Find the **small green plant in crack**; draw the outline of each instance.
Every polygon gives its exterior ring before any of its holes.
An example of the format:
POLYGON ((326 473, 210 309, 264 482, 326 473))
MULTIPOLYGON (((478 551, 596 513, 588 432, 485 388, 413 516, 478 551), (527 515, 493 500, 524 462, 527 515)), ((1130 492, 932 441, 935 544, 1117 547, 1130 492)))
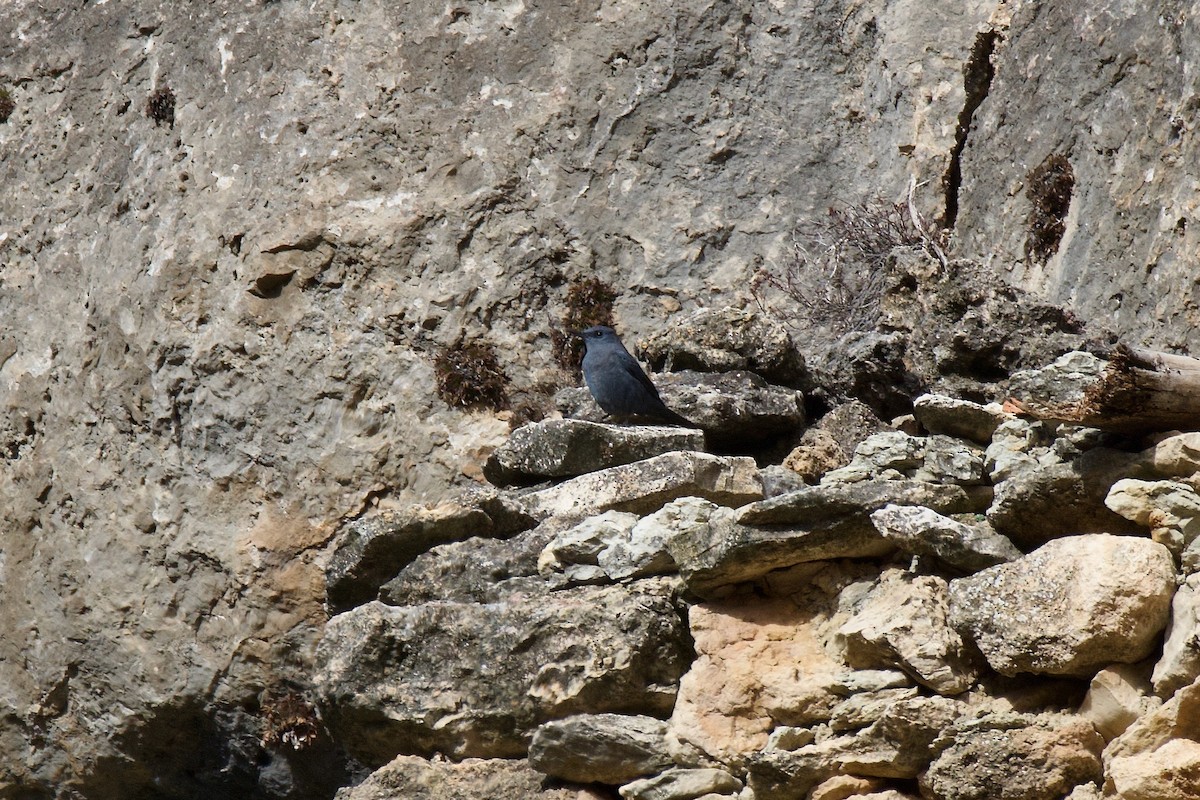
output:
POLYGON ((159 87, 152 91, 148 98, 144 109, 146 116, 152 119, 156 126, 163 124, 173 127, 175 116, 176 97, 172 90, 167 85, 159 87))
POLYGON ((460 408, 484 407, 496 410, 503 410, 509 407, 508 387, 509 379, 499 363, 493 346, 489 342, 479 340, 445 348, 435 358, 434 367, 439 397, 450 406, 460 408))
POLYGON ((10 92, 5 87, 0 87, 0 124, 7 122, 15 109, 16 104, 10 92))
POLYGON ((1072 168, 1066 156, 1052 153, 1027 175, 1025 193, 1031 205, 1026 224, 1028 233, 1024 248, 1025 257, 1029 261, 1044 264, 1057 252, 1066 228, 1066 219, 1069 209, 1075 182, 1072 168))
POLYGON ((562 316, 562 328, 551 330, 552 354, 556 362, 564 369, 573 370, 578 368, 582 351, 581 343, 569 334, 596 325, 613 325, 613 304, 618 294, 617 290, 597 278, 592 277, 571 282, 568 288, 565 301, 566 309, 562 316))

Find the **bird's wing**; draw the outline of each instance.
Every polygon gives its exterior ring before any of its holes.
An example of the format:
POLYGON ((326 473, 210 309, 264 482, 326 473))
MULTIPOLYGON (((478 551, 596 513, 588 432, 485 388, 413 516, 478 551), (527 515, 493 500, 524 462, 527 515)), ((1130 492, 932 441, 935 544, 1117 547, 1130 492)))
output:
POLYGON ((637 379, 651 394, 656 399, 661 400, 657 389, 651 380, 634 357, 626 352, 621 354, 622 356, 620 360, 621 365, 629 374, 637 379))

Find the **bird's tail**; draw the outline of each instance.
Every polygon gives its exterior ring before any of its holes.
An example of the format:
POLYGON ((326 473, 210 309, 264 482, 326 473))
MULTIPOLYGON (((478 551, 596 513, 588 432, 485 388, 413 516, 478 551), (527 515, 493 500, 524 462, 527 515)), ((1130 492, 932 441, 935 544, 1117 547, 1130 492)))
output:
POLYGON ((703 430, 701 426, 694 422, 671 410, 667 407, 662 414, 657 415, 657 418, 666 423, 672 425, 699 430, 703 430))

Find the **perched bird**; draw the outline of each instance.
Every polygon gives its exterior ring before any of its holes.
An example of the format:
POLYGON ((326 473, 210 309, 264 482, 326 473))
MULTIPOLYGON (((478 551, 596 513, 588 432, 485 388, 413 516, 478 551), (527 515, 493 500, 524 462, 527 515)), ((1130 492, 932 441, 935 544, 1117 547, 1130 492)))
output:
POLYGON ((597 404, 607 413, 617 418, 640 417, 673 425, 694 428, 700 427, 671 410, 662 401, 656 388, 637 361, 625 348, 613 328, 605 326, 594 326, 574 335, 581 337, 585 346, 582 368, 585 381, 597 404))

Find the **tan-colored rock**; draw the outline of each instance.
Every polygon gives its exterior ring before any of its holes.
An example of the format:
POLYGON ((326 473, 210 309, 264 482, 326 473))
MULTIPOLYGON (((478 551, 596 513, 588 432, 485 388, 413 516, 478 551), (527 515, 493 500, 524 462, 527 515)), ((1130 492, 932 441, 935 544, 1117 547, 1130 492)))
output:
POLYGON ((1144 665, 1115 665, 1101 670, 1092 678, 1088 692, 1077 713, 1090 720, 1106 741, 1110 741, 1125 731, 1135 720, 1157 708, 1162 702, 1150 693, 1151 689, 1144 665))
POLYGON ((850 775, 840 775, 829 778, 811 790, 808 800, 845 800, 852 797, 875 794, 877 790, 885 788, 886 782, 882 780, 850 775))
POLYGON ((689 608, 689 622, 697 656, 682 679, 670 724, 670 735, 679 745, 693 747, 722 762, 734 764, 767 745, 770 730, 777 724, 801 725, 829 718, 834 706, 842 699, 834 685, 846 667, 828 654, 823 644, 822 630, 835 610, 835 599, 811 587, 799 602, 783 598, 744 603, 735 602, 698 604, 689 608))
POLYGON ((1140 461, 1143 466, 1162 478, 1189 478, 1200 471, 1200 432, 1188 432, 1166 437, 1139 454, 1140 461))
POLYGON ((692 496, 701 497, 721 505, 736 507, 762 499, 762 485, 753 458, 716 456, 700 452, 672 452, 634 463, 602 470, 568 480, 553 487, 521 496, 520 501, 530 513, 540 518, 550 516, 585 517, 612 509, 647 514, 680 497, 692 496))
POLYGON ((1194 682, 1200 675, 1200 574, 1191 574, 1178 586, 1173 599, 1161 657, 1154 667, 1152 678, 1155 693, 1162 697, 1168 697, 1177 690, 1194 682))
MULTIPOLYGON (((1197 731, 1200 731, 1200 681, 1183 688, 1155 710, 1138 718, 1118 737, 1108 744, 1104 751, 1105 773, 1110 776, 1116 774, 1147 774, 1148 770, 1137 766, 1137 764, 1150 765, 1171 760, 1154 756, 1157 752, 1180 740, 1196 743, 1197 731), (1130 768, 1124 771, 1122 761, 1132 761, 1130 768)), ((1184 749, 1185 753, 1194 752, 1190 745, 1184 749)), ((1169 749, 1167 754, 1179 751, 1169 749)))
POLYGON ((1153 751, 1111 760, 1107 765, 1104 796, 1118 800, 1171 800, 1200 797, 1200 742, 1188 737, 1169 741, 1153 751))
POLYGON ((1166 624, 1175 582, 1173 559, 1164 546, 1145 539, 1097 534, 1056 539, 1023 558, 950 582, 951 623, 974 641, 994 670, 1010 676, 1021 672, 1087 676, 1115 661, 1128 664, 1149 656, 1166 624))
POLYGON ((901 570, 891 569, 884 572, 878 583, 855 610, 853 616, 838 629, 837 636, 844 648, 847 662, 855 668, 900 667, 922 684, 943 695, 961 694, 971 686, 977 676, 977 669, 962 638, 949 623, 949 594, 946 580, 935 576, 915 576, 901 570))
POLYGON ((783 465, 796 473, 807 481, 814 482, 830 471, 844 466, 849 463, 850 456, 843 451, 833 434, 822 429, 811 429, 805 432, 799 445, 785 458, 783 465))
POLYGON ((1105 500, 1108 507, 1125 518, 1150 529, 1151 538, 1167 547, 1182 564, 1185 572, 1194 572, 1200 569, 1200 554, 1192 545, 1200 535, 1200 497, 1192 486, 1175 481, 1148 481, 1133 479, 1123 479, 1114 483, 1105 500))

